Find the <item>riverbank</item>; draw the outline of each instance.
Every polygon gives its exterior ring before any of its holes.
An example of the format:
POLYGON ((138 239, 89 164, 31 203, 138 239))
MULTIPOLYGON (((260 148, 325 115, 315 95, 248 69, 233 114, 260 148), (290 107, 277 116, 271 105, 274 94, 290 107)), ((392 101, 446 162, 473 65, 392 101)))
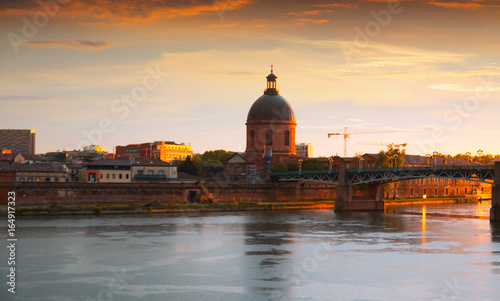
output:
MULTIPOLYGON (((328 209, 333 210, 334 206, 334 201, 312 201, 310 202, 284 202, 262 203, 230 203, 205 205, 199 204, 186 204, 164 205, 159 202, 155 202, 142 205, 105 205, 89 206, 85 205, 79 206, 65 206, 59 203, 53 203, 52 205, 43 207, 24 207, 16 208, 16 214, 21 216, 58 215, 105 215, 128 214, 147 214, 170 213, 210 212, 228 212, 247 211, 294 210, 328 209)), ((0 206, 2 213, 6 212, 7 206, 0 206)))
POLYGON ((401 206, 412 205, 431 204, 435 204, 458 203, 476 203, 480 202, 479 198, 474 195, 463 197, 450 197, 428 198, 413 198, 391 199, 384 199, 385 206, 401 206))

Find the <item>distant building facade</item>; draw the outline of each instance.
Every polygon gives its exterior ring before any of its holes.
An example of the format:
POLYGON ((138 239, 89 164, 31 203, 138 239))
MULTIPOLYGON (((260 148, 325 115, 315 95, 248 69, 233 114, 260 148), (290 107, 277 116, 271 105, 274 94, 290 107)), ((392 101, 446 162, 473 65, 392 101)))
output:
POLYGON ((40 164, 19 164, 17 169, 16 176, 16 180, 20 182, 68 182, 70 178, 69 172, 67 166, 61 163, 42 163, 40 164))
POLYGON ((187 156, 194 156, 189 143, 180 143, 180 144, 170 141, 156 141, 154 142, 150 142, 139 144, 131 144, 124 146, 115 146, 115 153, 116 157, 127 157, 131 158, 136 157, 142 158, 159 159, 166 162, 170 162, 176 160, 185 160, 187 156))
POLYGON ((295 145, 297 158, 298 157, 307 158, 312 158, 313 156, 313 145, 310 143, 301 143, 295 145))
POLYGON ((0 129, 0 150, 8 149, 15 154, 19 153, 33 155, 36 153, 36 134, 34 130, 26 129, 0 129))

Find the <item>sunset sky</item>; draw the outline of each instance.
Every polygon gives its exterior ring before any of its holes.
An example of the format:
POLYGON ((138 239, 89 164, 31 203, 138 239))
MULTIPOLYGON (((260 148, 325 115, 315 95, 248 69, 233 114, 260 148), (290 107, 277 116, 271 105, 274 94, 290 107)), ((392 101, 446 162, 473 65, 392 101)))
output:
POLYGON ((262 95, 272 63, 277 76, 280 93, 293 107, 297 121, 297 142, 313 143, 315 156, 342 155, 343 140, 340 136, 327 138, 328 132, 343 132, 345 125, 352 132, 383 132, 375 134, 353 135, 348 141, 348 154, 378 151, 381 147, 359 144, 369 142, 408 143, 407 153, 424 155, 434 151, 452 154, 470 152, 500 153, 500 0, 440 1, 419 0, 395 2, 380 0, 329 1, 311 0, 233 0, 184 1, 180 0, 127 1, 109 0, 42 0, 46 7, 32 0, 3 0, 0 5, 0 82, 0 128, 34 129, 37 134, 37 153, 75 148, 95 142, 111 153, 113 146, 161 140, 191 143, 194 153, 215 149, 245 151, 245 123, 248 111, 255 100, 262 95))

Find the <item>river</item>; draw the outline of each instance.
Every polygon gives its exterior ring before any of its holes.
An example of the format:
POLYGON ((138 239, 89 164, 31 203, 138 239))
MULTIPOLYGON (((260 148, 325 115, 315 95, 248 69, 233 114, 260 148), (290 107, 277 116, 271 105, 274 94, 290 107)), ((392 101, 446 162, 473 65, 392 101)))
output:
MULTIPOLYGON (((500 226, 480 217, 487 217, 490 202, 481 204, 451 204, 397 207, 388 208, 387 213, 335 213, 330 210, 278 211, 197 214, 57 217, 18 217, 16 221, 16 295, 8 293, 4 275, 1 288, 0 300, 287 300, 500 300, 500 226)), ((7 250, 5 242, 0 254, 2 273, 7 274, 7 250)), ((7 227, 0 227, 0 237, 6 242, 7 227)))

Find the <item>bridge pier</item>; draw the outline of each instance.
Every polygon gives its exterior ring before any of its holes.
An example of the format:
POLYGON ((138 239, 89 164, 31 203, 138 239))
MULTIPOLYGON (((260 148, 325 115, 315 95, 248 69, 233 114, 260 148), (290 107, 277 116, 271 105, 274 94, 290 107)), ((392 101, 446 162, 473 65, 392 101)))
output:
POLYGON ((340 167, 339 172, 339 183, 337 187, 337 199, 334 205, 334 211, 384 211, 383 190, 382 185, 378 183, 368 184, 368 196, 353 196, 353 187, 348 183, 347 171, 345 167, 340 167))
POLYGON ((500 221, 500 162, 495 162, 494 177, 494 184, 492 188, 492 206, 490 210, 490 221, 500 221))

